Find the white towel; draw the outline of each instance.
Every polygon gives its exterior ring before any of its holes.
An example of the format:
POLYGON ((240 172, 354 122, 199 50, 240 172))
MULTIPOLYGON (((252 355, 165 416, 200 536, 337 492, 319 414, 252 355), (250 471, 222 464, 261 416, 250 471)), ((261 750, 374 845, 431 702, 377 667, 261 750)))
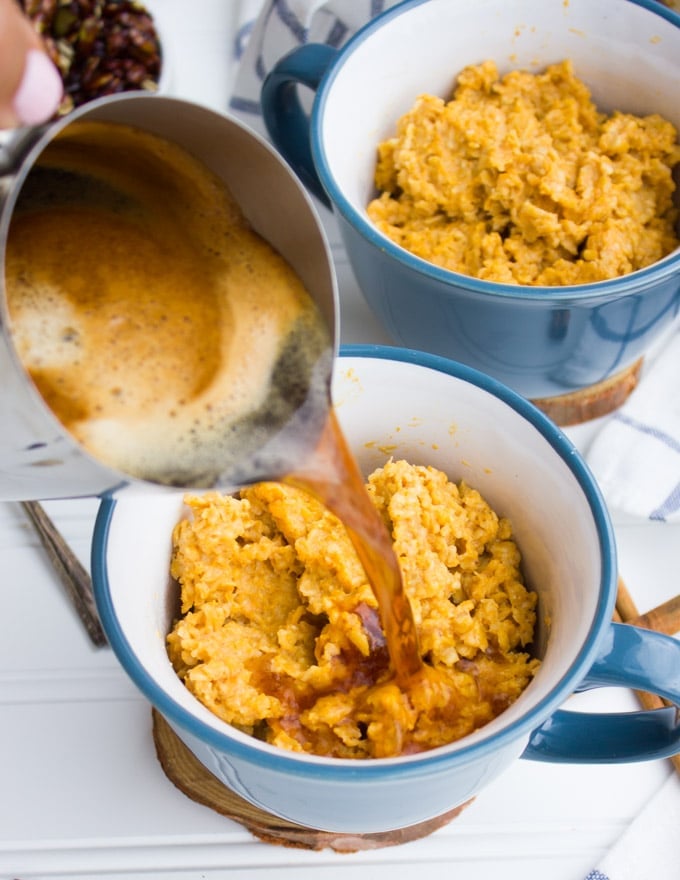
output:
POLYGON ((323 42, 339 49, 362 26, 379 13, 396 4, 397 0, 264 0, 256 21, 242 29, 242 36, 247 36, 247 43, 244 47, 230 103, 230 110, 242 118, 252 127, 263 132, 260 108, 260 92, 265 76, 282 56, 301 44, 309 42, 323 42))
POLYGON ((640 383, 622 407, 608 418, 592 443, 586 457, 610 509, 654 520, 680 521, 680 328, 677 328, 660 352, 649 365, 645 365, 640 383))
POLYGON ((598 867, 587 875, 586 880, 678 880, 680 873, 680 776, 673 772, 659 791, 649 802, 624 833, 608 852, 598 867))

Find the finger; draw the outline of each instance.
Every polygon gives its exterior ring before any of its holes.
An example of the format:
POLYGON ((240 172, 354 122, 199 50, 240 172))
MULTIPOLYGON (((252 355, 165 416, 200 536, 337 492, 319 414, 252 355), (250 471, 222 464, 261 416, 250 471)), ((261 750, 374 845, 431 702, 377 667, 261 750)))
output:
POLYGON ((0 128, 40 124, 48 120, 58 108, 63 92, 63 86, 61 76, 46 54, 40 39, 30 23, 21 12, 15 0, 0 0, 0 128))

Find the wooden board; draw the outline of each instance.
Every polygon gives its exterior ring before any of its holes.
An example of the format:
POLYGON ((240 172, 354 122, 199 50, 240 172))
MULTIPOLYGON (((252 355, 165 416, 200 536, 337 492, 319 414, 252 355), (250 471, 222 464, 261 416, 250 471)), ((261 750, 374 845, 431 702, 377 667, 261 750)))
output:
POLYGON ((574 392, 547 398, 535 398, 531 402, 552 419, 560 427, 581 424, 606 415, 618 409, 626 400, 638 383, 643 360, 642 357, 631 366, 602 382, 574 392))
POLYGON ((453 820, 471 801, 431 820, 398 830, 363 834, 347 834, 317 830, 294 824, 257 808, 225 786, 204 767, 174 732, 160 713, 152 709, 153 737, 159 762, 166 775, 180 791, 193 800, 244 826, 253 834, 265 842, 286 846, 316 850, 328 849, 348 853, 402 844, 428 835, 453 820))

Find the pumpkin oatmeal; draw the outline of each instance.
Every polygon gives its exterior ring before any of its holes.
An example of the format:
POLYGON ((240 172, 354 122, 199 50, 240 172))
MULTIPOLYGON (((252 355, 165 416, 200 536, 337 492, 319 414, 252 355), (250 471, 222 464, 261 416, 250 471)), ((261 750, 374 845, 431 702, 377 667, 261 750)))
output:
POLYGON ((680 160, 676 128, 658 115, 640 117, 617 111, 609 115, 599 111, 568 60, 535 74, 516 69, 501 78, 492 60, 462 70, 450 101, 424 93, 398 122, 396 136, 379 144, 375 183, 380 195, 368 205, 368 215, 383 233, 410 252, 441 267, 485 280, 524 285, 573 285, 600 281, 624 275, 654 263, 676 249, 678 213, 673 204, 673 168, 680 160))
POLYGON ((185 497, 191 514, 174 527, 171 572, 181 587, 181 613, 166 641, 174 668, 193 694, 223 720, 278 747, 336 757, 367 758, 419 752, 456 740, 493 719, 519 696, 540 665, 527 651, 534 632, 536 596, 523 585, 519 553, 509 522, 496 514, 474 488, 452 482, 439 470, 392 460, 369 476, 368 490, 391 535, 415 619, 421 653, 428 675, 422 684, 403 690, 395 684, 374 596, 342 523, 307 493, 276 483, 262 483, 243 489, 237 497, 212 493, 185 497))

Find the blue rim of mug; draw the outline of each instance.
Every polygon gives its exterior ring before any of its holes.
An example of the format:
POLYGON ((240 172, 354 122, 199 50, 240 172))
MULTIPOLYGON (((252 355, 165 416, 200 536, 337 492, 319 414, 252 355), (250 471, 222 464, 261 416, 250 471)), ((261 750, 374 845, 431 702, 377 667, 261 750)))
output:
POLYGON ((592 624, 572 664, 555 687, 523 716, 485 739, 481 728, 482 737, 466 746, 459 741, 416 755, 367 761, 299 755, 259 741, 244 742, 214 728, 188 712, 161 687, 139 661, 117 618, 112 599, 107 567, 108 539, 117 504, 116 498, 107 497, 101 500, 93 533, 91 559, 92 578, 97 608, 110 645, 124 669, 137 687, 167 720, 218 751, 228 753, 261 767, 302 776, 346 781, 355 777, 364 781, 387 776, 396 779, 416 774, 435 772, 439 766, 465 763, 472 758, 478 758, 530 735, 576 690, 595 660, 601 636, 611 617, 615 600, 617 576, 615 540, 607 509, 598 487, 586 464, 565 434, 530 402, 498 381, 470 367, 439 356, 409 349, 378 345, 345 345, 340 348, 339 357, 391 360, 424 367, 446 374, 475 386, 501 400, 532 425, 555 451, 580 485, 591 511, 598 538, 602 561, 598 601, 592 624))
MULTIPOLYGON (((608 280, 578 285, 548 286, 524 286, 483 280, 439 267, 405 250, 379 231, 364 214, 357 210, 345 196, 336 181, 328 162, 321 132, 321 124, 333 81, 339 76, 346 61, 356 48, 387 22, 430 0, 407 0, 386 10, 359 29, 342 48, 325 73, 317 90, 311 114, 310 134, 312 154, 316 171, 333 207, 368 242, 411 270, 428 276, 443 283, 461 286, 476 296, 502 297, 507 299, 534 300, 538 303, 545 298, 555 301, 587 300, 602 301, 640 290, 655 282, 668 278, 680 270, 680 248, 652 265, 623 276, 608 280)), ((680 30, 680 14, 654 0, 624 0, 667 20, 680 30)))

